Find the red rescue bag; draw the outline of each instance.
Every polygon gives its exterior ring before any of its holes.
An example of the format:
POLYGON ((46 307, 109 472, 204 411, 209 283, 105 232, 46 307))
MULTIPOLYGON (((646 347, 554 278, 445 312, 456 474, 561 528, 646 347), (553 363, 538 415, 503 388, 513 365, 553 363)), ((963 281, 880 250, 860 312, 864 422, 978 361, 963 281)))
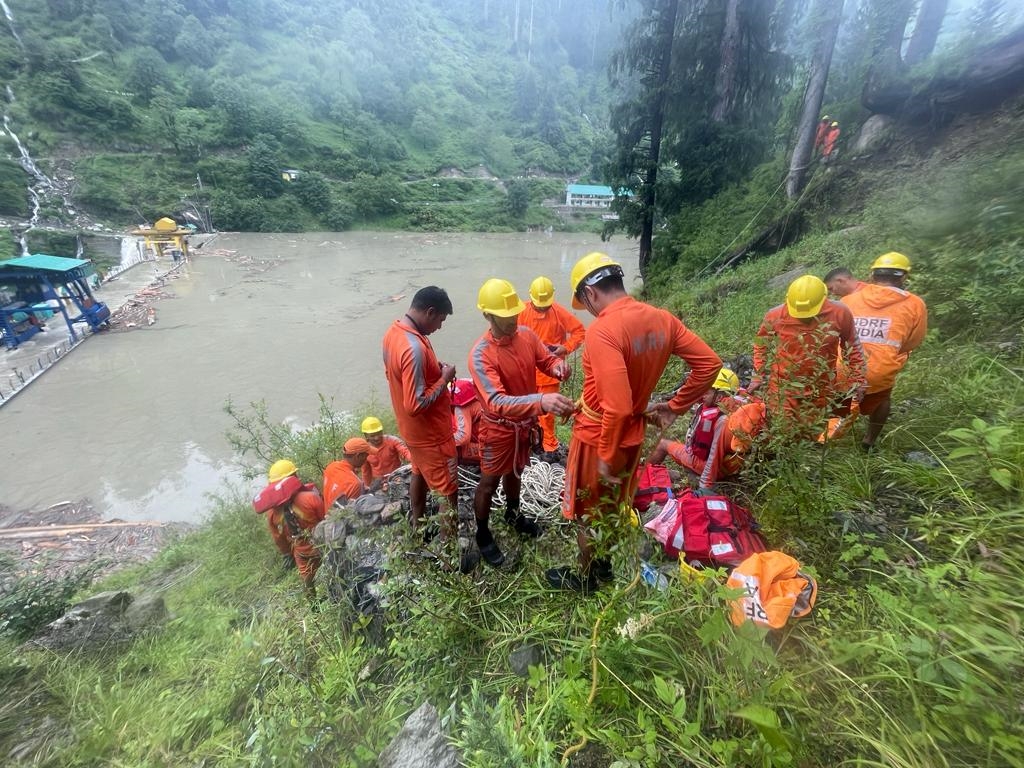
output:
POLYGON ((652 503, 663 504, 669 499, 672 484, 667 466, 660 464, 645 464, 637 468, 636 474, 637 478, 637 489, 634 496, 634 505, 638 511, 646 511, 652 503))
POLYGON ((687 562, 698 567, 735 567, 752 554, 767 551, 767 544, 759 532, 760 526, 746 509, 724 496, 695 496, 689 488, 677 498, 680 510, 679 517, 683 541, 683 553, 687 562))

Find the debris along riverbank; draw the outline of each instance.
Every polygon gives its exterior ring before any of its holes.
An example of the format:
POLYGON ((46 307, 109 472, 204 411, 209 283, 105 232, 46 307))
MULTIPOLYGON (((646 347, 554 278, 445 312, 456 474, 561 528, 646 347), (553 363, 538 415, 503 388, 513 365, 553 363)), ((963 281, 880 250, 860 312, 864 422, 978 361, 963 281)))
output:
POLYGON ((14 510, 0 505, 0 552, 5 553, 16 562, 15 570, 26 574, 44 571, 51 578, 58 578, 85 566, 96 566, 96 577, 106 575, 126 565, 149 560, 172 539, 196 527, 186 523, 130 522, 119 520, 103 520, 88 500, 60 502, 43 510, 14 510))

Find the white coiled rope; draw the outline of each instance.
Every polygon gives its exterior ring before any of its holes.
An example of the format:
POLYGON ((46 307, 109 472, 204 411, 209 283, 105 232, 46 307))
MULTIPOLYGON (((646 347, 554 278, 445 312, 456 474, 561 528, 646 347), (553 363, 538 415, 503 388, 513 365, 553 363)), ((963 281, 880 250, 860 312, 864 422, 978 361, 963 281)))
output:
MULTIPOLYGON (((565 479, 565 468, 560 464, 551 464, 531 457, 530 463, 524 468, 521 477, 521 491, 520 510, 533 519, 551 524, 565 521, 561 512, 561 497, 565 479)), ((478 483, 478 476, 474 471, 459 467, 459 486, 464 489, 475 489, 478 483)), ((492 501, 492 511, 504 507, 505 501, 503 488, 499 485, 492 501)))

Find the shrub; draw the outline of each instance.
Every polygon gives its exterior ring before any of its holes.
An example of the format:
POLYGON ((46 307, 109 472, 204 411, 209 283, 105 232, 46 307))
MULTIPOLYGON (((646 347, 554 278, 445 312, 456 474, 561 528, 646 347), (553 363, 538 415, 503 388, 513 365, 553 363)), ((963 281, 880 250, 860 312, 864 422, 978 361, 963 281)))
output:
POLYGON ((72 597, 91 582, 97 564, 54 577, 41 573, 19 574, 13 557, 4 553, 0 555, 0 635, 10 635, 20 640, 29 637, 45 625, 62 615, 70 605, 72 597))

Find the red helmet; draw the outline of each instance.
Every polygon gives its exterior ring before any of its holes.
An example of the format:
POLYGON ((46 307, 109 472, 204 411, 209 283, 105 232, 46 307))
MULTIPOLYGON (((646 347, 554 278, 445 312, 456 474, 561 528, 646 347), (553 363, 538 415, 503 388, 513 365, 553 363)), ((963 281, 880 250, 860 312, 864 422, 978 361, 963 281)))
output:
POLYGON ((471 379, 455 379, 452 386, 452 398, 455 406, 461 407, 466 405, 478 396, 474 383, 471 379))

